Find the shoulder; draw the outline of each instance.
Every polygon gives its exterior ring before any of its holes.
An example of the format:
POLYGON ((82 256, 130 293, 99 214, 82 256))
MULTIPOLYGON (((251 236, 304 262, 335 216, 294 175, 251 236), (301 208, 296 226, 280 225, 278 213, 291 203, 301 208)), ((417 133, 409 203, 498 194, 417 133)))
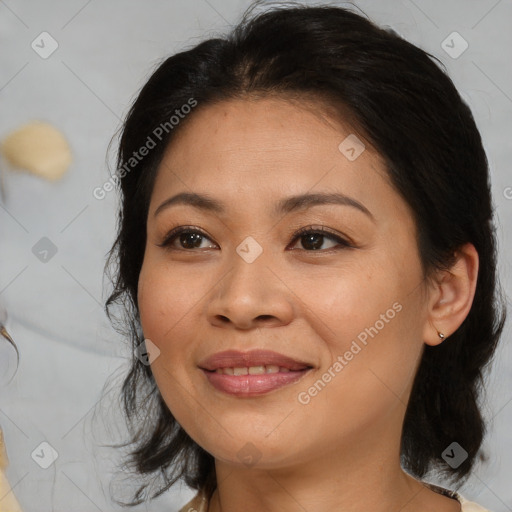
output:
POLYGON ((459 500, 461 503, 462 509, 461 507, 462 512, 490 512, 489 510, 485 508, 474 502, 467 500, 459 494, 459 500))
POLYGON ((487 509, 474 502, 468 500, 463 496, 457 492, 426 482, 422 482, 424 485, 434 491, 456 500, 460 502, 461 506, 461 512, 492 512, 487 509))
POLYGON ((195 497, 180 509, 179 512, 207 512, 208 508, 208 503, 206 498, 199 492, 195 497))

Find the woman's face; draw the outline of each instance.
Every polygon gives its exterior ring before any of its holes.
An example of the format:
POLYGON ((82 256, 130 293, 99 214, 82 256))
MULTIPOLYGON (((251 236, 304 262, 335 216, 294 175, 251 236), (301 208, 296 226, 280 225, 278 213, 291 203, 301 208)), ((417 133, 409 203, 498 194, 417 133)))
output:
POLYGON ((429 324, 412 212, 387 180, 382 159, 367 143, 364 151, 349 127, 326 121, 310 110, 276 98, 252 101, 234 100, 196 110, 165 153, 154 185, 147 222, 147 244, 139 281, 138 302, 144 334, 160 351, 151 368, 166 405, 190 436, 219 461, 271 469, 301 463, 341 450, 348 454, 384 445, 396 452, 407 401, 429 324), (187 233, 167 236, 176 227, 185 227, 187 233))

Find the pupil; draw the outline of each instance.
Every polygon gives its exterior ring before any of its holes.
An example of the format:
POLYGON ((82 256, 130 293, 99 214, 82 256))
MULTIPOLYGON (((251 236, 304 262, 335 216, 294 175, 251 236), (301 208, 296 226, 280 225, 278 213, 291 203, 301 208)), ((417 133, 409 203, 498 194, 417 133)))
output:
POLYGON ((307 234, 309 235, 305 235, 303 243, 304 248, 316 250, 321 248, 323 240, 323 235, 319 234, 307 234), (309 246, 308 248, 308 244, 312 244, 309 246))
POLYGON ((190 248, 199 247, 201 243, 201 241, 202 235, 195 233, 182 233, 180 236, 180 242, 184 248, 190 248))

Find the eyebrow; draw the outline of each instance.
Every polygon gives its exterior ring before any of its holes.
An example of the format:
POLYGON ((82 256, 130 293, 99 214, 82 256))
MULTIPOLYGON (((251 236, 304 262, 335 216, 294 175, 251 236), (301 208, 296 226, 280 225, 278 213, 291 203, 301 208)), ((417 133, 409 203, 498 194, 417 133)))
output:
MULTIPOLYGON (((314 193, 310 194, 303 194, 288 197, 279 201, 274 208, 274 214, 279 215, 286 214, 295 211, 302 210, 309 207, 323 205, 337 205, 350 206, 356 208, 375 221, 374 216, 365 206, 355 199, 340 193, 314 193)), ((226 208, 222 203, 208 196, 196 193, 190 193, 184 192, 171 197, 166 200, 158 206, 153 216, 155 217, 164 210, 173 205, 183 204, 192 206, 196 208, 218 214, 222 214, 226 212, 226 208)))

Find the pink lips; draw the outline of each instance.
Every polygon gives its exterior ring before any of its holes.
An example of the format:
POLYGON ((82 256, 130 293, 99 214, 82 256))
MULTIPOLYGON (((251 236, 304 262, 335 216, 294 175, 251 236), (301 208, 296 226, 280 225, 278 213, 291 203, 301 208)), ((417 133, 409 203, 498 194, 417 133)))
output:
POLYGON ((296 381, 311 369, 311 365, 307 363, 293 359, 273 351, 259 350, 254 350, 247 352, 242 352, 231 350, 215 354, 202 361, 199 365, 211 385, 218 390, 231 395, 248 397, 264 394, 296 381))

